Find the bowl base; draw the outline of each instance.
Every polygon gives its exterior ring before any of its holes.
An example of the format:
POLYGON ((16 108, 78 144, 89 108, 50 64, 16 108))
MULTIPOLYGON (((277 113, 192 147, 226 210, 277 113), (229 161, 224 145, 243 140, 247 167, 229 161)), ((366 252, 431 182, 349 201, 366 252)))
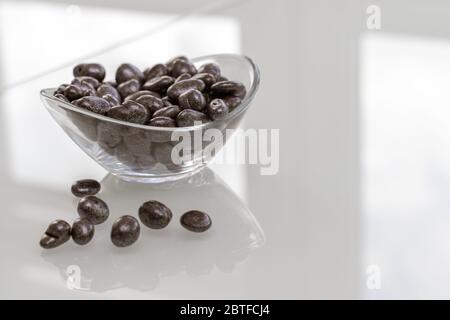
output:
POLYGON ((182 179, 187 178, 197 173, 206 167, 206 163, 192 170, 187 172, 175 173, 168 175, 132 175, 113 173, 112 174, 118 178, 124 181, 133 183, 154 184, 158 184, 175 181, 182 179))

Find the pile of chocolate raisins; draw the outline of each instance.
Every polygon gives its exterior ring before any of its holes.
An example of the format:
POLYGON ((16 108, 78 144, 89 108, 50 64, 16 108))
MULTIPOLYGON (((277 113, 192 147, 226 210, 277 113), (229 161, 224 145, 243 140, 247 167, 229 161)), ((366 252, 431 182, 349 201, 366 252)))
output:
POLYGON ((117 68, 114 81, 105 81, 106 72, 104 67, 97 63, 83 63, 74 67, 73 72, 74 78, 70 84, 61 84, 54 93, 55 97, 89 111, 123 121, 143 125, 162 127, 186 127, 217 120, 223 119, 240 104, 246 95, 246 88, 241 82, 229 80, 223 76, 219 65, 215 63, 205 63, 197 69, 191 61, 185 56, 178 56, 165 63, 159 63, 142 71, 134 65, 129 63, 123 63, 117 68))

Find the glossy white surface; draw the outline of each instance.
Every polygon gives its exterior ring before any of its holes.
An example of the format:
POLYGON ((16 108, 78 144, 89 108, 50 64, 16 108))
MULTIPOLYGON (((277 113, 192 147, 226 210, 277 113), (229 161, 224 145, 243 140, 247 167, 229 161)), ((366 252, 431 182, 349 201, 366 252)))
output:
POLYGON ((450 270, 449 203, 450 178, 448 146, 450 122, 448 86, 450 82, 450 4, 443 0, 378 0, 381 11, 381 30, 367 30, 367 7, 374 3, 365 0, 243 1, 176 1, 155 3, 132 0, 125 4, 119 1, 75 1, 69 5, 56 1, 0 1, 0 253, 0 298, 153 299, 179 298, 450 298, 450 270), (39 100, 39 90, 69 80, 73 64, 85 60, 102 61, 110 72, 125 59, 142 67, 180 53, 195 56, 223 52, 239 52, 251 56, 261 68, 261 88, 248 114, 243 128, 280 129, 280 170, 275 176, 261 176, 259 165, 215 164, 189 181, 169 186, 134 185, 122 182, 107 174, 75 146, 45 111, 39 100), (42 251, 37 242, 49 222, 57 218, 75 220, 75 203, 69 189, 72 181, 86 176, 104 181, 101 195, 112 207, 111 219, 97 228, 94 242, 83 248, 70 243, 51 251, 42 251), (168 203, 176 215, 168 230, 154 231, 143 228, 141 239, 136 245, 122 251, 112 246, 108 238, 113 218, 126 213, 135 214, 140 203, 153 198, 168 203), (214 225, 208 234, 194 235, 180 228, 177 221, 182 212, 195 207, 210 212, 214 225), (91 31, 108 25, 101 37, 90 37, 91 31))

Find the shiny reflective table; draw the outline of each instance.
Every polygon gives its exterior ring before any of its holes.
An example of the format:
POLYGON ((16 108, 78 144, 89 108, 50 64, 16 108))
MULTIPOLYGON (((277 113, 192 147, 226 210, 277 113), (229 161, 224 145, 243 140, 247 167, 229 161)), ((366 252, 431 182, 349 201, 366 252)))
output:
MULTIPOLYGON (((204 0, 167 2, 111 1, 74 1, 70 6, 54 1, 0 1, 0 253, 0 298, 148 299, 209 298, 449 298, 450 270, 449 204, 450 176, 449 160, 450 4, 443 1, 377 1, 382 26, 376 30, 366 23, 374 9, 372 1, 351 0, 259 1, 219 1, 212 4, 204 0), (279 168, 275 175, 261 175, 264 161, 244 165, 229 161, 217 162, 189 179, 166 185, 129 184, 111 176, 79 150, 48 115, 39 100, 39 90, 70 80, 72 66, 80 61, 102 61, 110 75, 120 62, 127 60, 143 67, 181 53, 192 57, 221 52, 243 53, 253 58, 261 69, 261 88, 243 123, 243 129, 279 129, 279 168), (37 242, 49 222, 59 217, 71 221, 76 218, 76 203, 69 190, 73 180, 90 177, 103 181, 102 196, 112 207, 111 219, 97 228, 94 242, 83 248, 70 243, 51 251, 42 251, 37 242), (136 215, 141 202, 158 198, 172 207, 176 218, 164 232, 143 229, 140 241, 124 251, 114 247, 108 239, 113 218, 127 213, 136 215), (210 232, 200 235, 188 233, 177 224, 181 213, 194 207, 210 212, 214 224, 210 232), (108 32, 101 37, 88 37, 91 31, 108 25, 108 32)), ((233 155, 234 141, 225 148, 233 155)))

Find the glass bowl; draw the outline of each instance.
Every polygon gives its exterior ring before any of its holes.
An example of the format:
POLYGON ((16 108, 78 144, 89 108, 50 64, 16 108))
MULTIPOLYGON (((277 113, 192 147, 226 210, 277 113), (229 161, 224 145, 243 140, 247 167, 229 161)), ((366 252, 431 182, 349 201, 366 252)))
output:
MULTIPOLYGON (((197 68, 204 63, 214 62, 220 65, 223 75, 231 80, 240 81, 246 86, 247 93, 239 106, 222 119, 190 127, 182 127, 168 128, 134 124, 114 119, 85 110, 60 100, 53 96, 55 88, 41 90, 41 99, 46 108, 55 120, 75 143, 88 155, 109 172, 123 180, 136 182, 153 183, 163 182, 180 179, 193 174, 205 167, 226 142, 230 135, 226 130, 237 128, 254 97, 259 85, 259 70, 250 58, 242 55, 230 54, 220 54, 198 57, 191 60, 197 68), (202 137, 210 129, 220 130, 223 143, 214 143, 214 152, 204 152, 213 141, 202 141, 190 150, 182 163, 173 159, 172 153, 179 143, 175 138, 181 135, 186 138, 202 137)), ((187 153, 185 148, 181 153, 187 153)))

